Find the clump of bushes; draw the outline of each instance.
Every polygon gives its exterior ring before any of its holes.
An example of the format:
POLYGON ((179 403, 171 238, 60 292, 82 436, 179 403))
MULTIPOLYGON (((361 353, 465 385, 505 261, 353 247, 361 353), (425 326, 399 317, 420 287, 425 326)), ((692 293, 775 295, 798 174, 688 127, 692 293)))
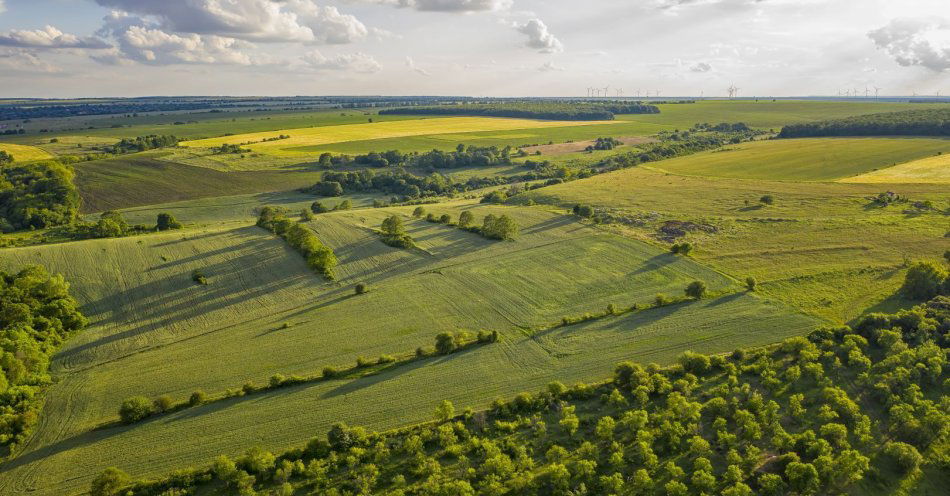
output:
POLYGON ((297 222, 293 222, 285 216, 284 210, 269 206, 265 206, 261 211, 257 222, 258 226, 265 228, 283 238, 294 248, 304 256, 309 267, 331 281, 335 278, 333 270, 338 261, 332 249, 324 245, 311 230, 297 222))
POLYGON ((681 242, 683 243, 673 244, 671 247, 670 252, 674 254, 679 254, 684 256, 688 256, 692 251, 694 247, 691 243, 687 242, 681 242))
POLYGON ((414 248, 415 244, 411 237, 405 231, 401 217, 395 214, 388 217, 382 222, 381 227, 382 241, 387 245, 399 248, 408 249, 414 248))
POLYGON ((192 273, 191 277, 193 281, 197 284, 202 285, 207 285, 208 281, 206 277, 203 272, 199 269, 195 269, 192 273))

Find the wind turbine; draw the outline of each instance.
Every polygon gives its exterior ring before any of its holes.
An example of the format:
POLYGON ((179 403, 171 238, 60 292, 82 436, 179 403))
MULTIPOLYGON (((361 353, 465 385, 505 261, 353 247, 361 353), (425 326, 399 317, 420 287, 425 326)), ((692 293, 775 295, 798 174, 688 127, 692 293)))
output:
POLYGON ((656 90, 655 91, 655 96, 658 98, 660 95, 660 90, 658 89, 656 90))
POLYGON ((609 85, 608 85, 604 88, 604 92, 603 94, 604 98, 607 98, 608 96, 609 85))
POLYGON ((865 89, 865 98, 868 98, 870 93, 868 88, 866 84, 865 89))
POLYGON ((875 97, 877 100, 879 93, 879 92, 881 88, 879 87, 874 86, 875 97))

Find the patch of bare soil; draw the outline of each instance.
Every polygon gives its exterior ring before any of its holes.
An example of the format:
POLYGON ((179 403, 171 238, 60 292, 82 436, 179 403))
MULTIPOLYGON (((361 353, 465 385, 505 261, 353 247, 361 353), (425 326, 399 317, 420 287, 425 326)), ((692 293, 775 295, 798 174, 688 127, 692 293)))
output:
POLYGON ((680 237, 684 236, 689 232, 703 232, 711 234, 718 232, 718 228, 708 224, 704 224, 687 221, 670 220, 663 223, 658 230, 657 237, 662 240, 670 243, 680 237))

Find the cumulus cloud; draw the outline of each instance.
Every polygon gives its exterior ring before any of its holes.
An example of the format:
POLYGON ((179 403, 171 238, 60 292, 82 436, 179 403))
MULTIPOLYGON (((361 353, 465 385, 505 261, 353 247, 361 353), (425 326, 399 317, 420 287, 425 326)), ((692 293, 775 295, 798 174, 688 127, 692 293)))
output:
POLYGON ((4 0, 0 0, 0 13, 3 13, 6 9, 4 0))
POLYGON ((11 49, 0 49, 0 72, 7 73, 30 73, 53 74, 61 72, 60 69, 42 60, 35 54, 23 49, 15 48, 11 49))
POLYGON ((512 0, 353 0, 362 3, 370 3, 395 6, 405 8, 410 8, 421 11, 460 13, 485 12, 488 11, 501 11, 509 9, 513 3, 512 0))
POLYGON ((877 47, 892 57, 899 65, 907 67, 914 66, 920 66, 937 72, 950 71, 950 23, 929 21, 917 19, 895 19, 886 25, 867 34, 877 47))
POLYGON ((519 32, 527 36, 526 46, 537 50, 542 53, 554 53, 563 51, 563 45, 548 29, 544 22, 539 19, 532 19, 523 24, 515 23, 514 28, 519 32))
POLYGON ((427 76, 431 76, 431 73, 424 69, 417 66, 413 58, 407 55, 406 60, 406 66, 411 70, 422 75, 427 76))
POLYGON ((327 57, 317 50, 313 50, 300 57, 306 67, 318 71, 341 71, 363 73, 375 73, 382 69, 381 65, 372 57, 366 54, 359 52, 351 54, 341 54, 331 57, 327 57))
POLYGON ((368 32, 366 26, 352 15, 343 14, 334 6, 320 7, 311 0, 186 0, 166 1, 144 0, 95 0, 99 5, 114 8, 127 13, 157 18, 163 31, 218 36, 253 41, 277 42, 348 43, 365 38, 368 32))
POLYGON ((0 34, 0 45, 12 47, 52 49, 63 48, 77 48, 100 49, 108 48, 110 45, 96 38, 80 38, 74 35, 65 33, 54 27, 47 25, 44 29, 30 30, 12 30, 5 34, 0 34))
POLYGON ((698 62, 689 68, 690 71, 696 73, 704 73, 708 72, 712 70, 712 66, 705 62, 698 62))

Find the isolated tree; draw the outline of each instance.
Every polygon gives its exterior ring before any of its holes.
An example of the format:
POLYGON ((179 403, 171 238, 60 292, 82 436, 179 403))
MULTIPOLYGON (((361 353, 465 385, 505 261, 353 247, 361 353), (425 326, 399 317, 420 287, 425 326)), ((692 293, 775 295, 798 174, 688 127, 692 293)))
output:
POLYGON ((761 196, 759 201, 763 204, 767 205, 771 205, 774 203, 774 199, 773 195, 769 194, 768 194, 761 196))
POLYGON ((176 220, 174 216, 168 213, 162 212, 157 215, 156 230, 161 231, 169 230, 174 229, 178 229, 182 228, 182 224, 176 220))
POLYGON ((748 291, 755 291, 756 289, 757 284, 757 280, 753 277, 750 276, 745 279, 745 284, 748 291))
POLYGON ((442 214, 439 219, 439 222, 443 224, 450 224, 451 222, 451 216, 448 214, 442 214))
POLYGON ((707 288, 706 284, 702 281, 697 280, 692 282, 685 288, 685 292, 686 296, 692 298, 696 299, 700 299, 704 297, 707 292, 707 288))
POLYGON ((436 351, 440 354, 448 354, 455 350, 456 346, 454 337, 449 332, 443 332, 436 336, 436 341, 435 345, 436 351))
POLYGON ((140 396, 136 396, 126 399, 121 405, 119 411, 120 418, 125 423, 133 423, 141 420, 147 417, 153 413, 152 404, 147 398, 140 396))
POLYGON ((398 237, 404 235, 405 233, 401 217, 395 214, 385 218, 381 225, 381 230, 384 235, 390 237, 398 237))
POLYGON ((301 214, 300 214, 302 223, 303 222, 308 222, 314 219, 314 213, 309 209, 305 208, 301 210, 301 214))
POLYGON ((363 283, 357 283, 355 287, 354 291, 356 295, 360 295, 366 293, 367 291, 367 286, 363 283))
POLYGON ((310 208, 313 213, 324 213, 329 211, 329 209, 323 205, 320 201, 315 201, 311 204, 310 208))
POLYGON ((928 300, 940 294, 941 288, 948 276, 947 270, 934 261, 918 261, 909 268, 905 277, 904 283, 901 289, 909 298, 916 300, 928 300))
POLYGON ((90 488, 90 496, 113 496, 118 495, 120 490, 131 483, 131 479, 129 475, 123 471, 115 467, 109 467, 92 480, 90 488))
MULTIPOLYGON (((474 220, 474 215, 469 211, 464 211, 460 214, 458 222, 458 226, 464 228, 469 226, 474 220)), ((950 253, 950 251, 947 252, 950 253)))
POLYGON ((413 211, 412 216, 415 218, 421 218, 425 213, 425 208, 421 206, 417 206, 413 211))

